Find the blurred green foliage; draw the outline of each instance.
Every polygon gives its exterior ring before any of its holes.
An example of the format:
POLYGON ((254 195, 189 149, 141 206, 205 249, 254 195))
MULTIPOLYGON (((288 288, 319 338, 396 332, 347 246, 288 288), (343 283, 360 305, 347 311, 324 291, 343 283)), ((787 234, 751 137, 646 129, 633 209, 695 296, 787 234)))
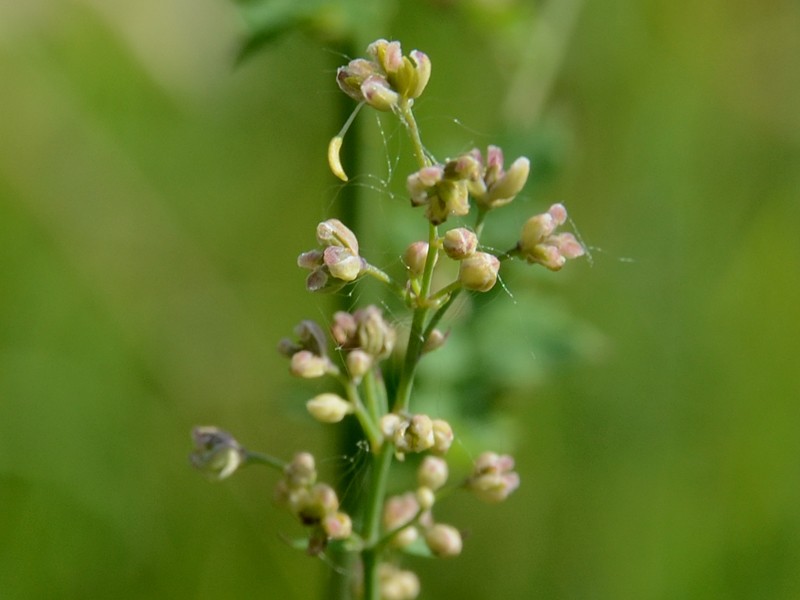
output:
MULTIPOLYGON (((298 526, 270 505, 272 476, 249 469, 222 485, 211 485, 187 466, 190 427, 213 423, 235 432, 241 442, 285 456, 302 447, 318 452, 331 472, 358 467, 358 457, 337 456, 325 427, 310 422, 301 409, 307 391, 290 381, 273 345, 301 318, 326 319, 320 299, 305 294, 295 255, 313 245, 313 228, 341 191, 325 165, 325 147, 340 124, 333 76, 343 35, 358 48, 377 36, 392 37, 431 54, 435 74, 417 110, 427 145, 440 156, 499 141, 509 156, 531 155, 535 179, 513 208, 490 223, 499 246, 513 241, 517 222, 555 201, 565 201, 594 258, 553 275, 510 264, 503 289, 464 308, 483 317, 453 332, 449 345, 425 365, 421 402, 445 408, 463 397, 464 447, 483 434, 515 451, 524 486, 502 507, 485 507, 466 499, 441 506, 449 521, 470 531, 463 556, 452 562, 419 562, 425 598, 784 599, 800 597, 800 371, 800 114, 800 8, 794 2, 540 2, 398 2, 348 28, 290 30, 234 69, 247 32, 235 5, 218 1, 113 3, 42 1, 0 4, 0 467, 0 598, 315 598, 332 577, 327 565, 289 549, 298 526), (472 380, 452 375, 476 360, 484 367, 472 380), (307 33, 335 32, 328 41, 307 33)), ((385 234, 387 222, 404 235, 418 217, 405 208, 401 133, 362 115, 368 160, 354 179, 366 187, 361 203, 364 252, 392 267, 404 237, 385 234)), ((330 11, 355 3, 326 3, 330 11)))

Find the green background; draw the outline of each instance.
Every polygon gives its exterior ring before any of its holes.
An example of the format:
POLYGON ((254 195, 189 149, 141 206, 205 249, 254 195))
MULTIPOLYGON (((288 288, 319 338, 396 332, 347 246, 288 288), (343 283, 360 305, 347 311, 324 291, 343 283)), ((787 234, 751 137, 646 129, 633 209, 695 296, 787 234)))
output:
MULTIPOLYGON (((489 408, 494 425, 462 437, 486 438, 515 453, 524 484, 503 506, 484 506, 467 497, 451 500, 436 513, 469 533, 463 555, 452 561, 412 562, 423 578, 423 598, 665 599, 800 598, 800 8, 796 2, 623 0, 529 4, 406 1, 393 5, 376 32, 368 15, 354 12, 357 48, 382 35, 430 54, 434 77, 417 110, 426 143, 440 157, 498 141, 533 158, 533 179, 513 210, 495 222, 497 239, 513 243, 520 220, 562 200, 593 256, 554 275, 510 264, 506 293, 493 294, 484 331, 451 340, 455 356, 485 358, 483 378, 512 379, 489 408)), ((274 474, 249 469, 221 485, 212 485, 187 466, 191 426, 213 423, 234 432, 243 443, 284 457, 303 447, 317 452, 328 469, 360 468, 360 456, 342 456, 301 407, 310 390, 291 381, 274 345, 302 318, 325 320, 328 300, 306 294, 295 255, 314 246, 314 225, 333 214, 341 188, 327 170, 324 148, 342 123, 333 74, 342 61, 334 38, 291 31, 236 68, 234 55, 247 29, 234 4, 208 0, 40 1, 0 3, 0 598, 316 598, 332 576, 327 565, 287 546, 301 529, 270 503, 274 474)), ((394 208, 422 233, 425 224, 403 197, 404 160, 387 172, 403 149, 397 130, 375 128, 372 115, 361 114, 374 180, 359 172, 364 253, 396 269, 394 208)), ((427 377, 462 372, 445 350, 427 377)))

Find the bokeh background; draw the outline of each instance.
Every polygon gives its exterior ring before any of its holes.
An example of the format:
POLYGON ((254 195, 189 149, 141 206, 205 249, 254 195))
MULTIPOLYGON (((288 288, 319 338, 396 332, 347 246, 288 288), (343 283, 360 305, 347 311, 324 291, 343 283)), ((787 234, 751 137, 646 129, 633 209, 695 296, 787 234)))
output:
MULTIPOLYGON (((332 76, 345 48, 360 50, 375 37, 391 37, 431 55, 435 74, 417 111, 427 144, 440 157, 495 142, 534 161, 527 192, 492 227, 499 244, 513 240, 522 218, 563 201, 593 256, 553 275, 510 264, 503 289, 463 310, 465 326, 424 373, 420 391, 446 412, 463 413, 461 445, 472 453, 485 441, 516 455, 524 486, 503 506, 486 507, 469 498, 448 501, 438 514, 469 533, 464 554, 455 561, 413 561, 423 578, 423 598, 658 599, 800 598, 800 5, 790 0, 690 0, 309 2, 301 19, 284 3, 227 3, 222 0, 32 1, 0 3, 0 598, 318 598, 335 578, 327 564, 288 547, 300 528, 270 503, 274 475, 253 469, 214 486, 188 467, 191 426, 214 423, 234 432, 243 443, 280 455, 313 448, 332 471, 361 468, 359 454, 340 453, 327 428, 311 422, 301 407, 310 390, 290 381, 275 345, 303 317, 324 320, 333 300, 307 295, 294 257, 312 246, 315 224, 335 214, 344 192, 326 168, 325 145, 342 123, 342 102, 332 76), (254 32, 262 45, 237 62, 242 42, 254 32)), ((401 133, 365 112, 360 116, 365 153, 354 177, 354 205, 367 255, 394 269, 403 233, 423 220, 405 206, 401 133)))

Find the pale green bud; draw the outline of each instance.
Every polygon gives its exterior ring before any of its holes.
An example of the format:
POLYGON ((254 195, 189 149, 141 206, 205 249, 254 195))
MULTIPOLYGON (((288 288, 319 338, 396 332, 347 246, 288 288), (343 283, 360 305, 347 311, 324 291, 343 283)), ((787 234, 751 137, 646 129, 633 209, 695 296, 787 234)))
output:
POLYGON ((530 160, 524 157, 519 157, 511 166, 499 180, 487 190, 486 196, 481 199, 480 203, 484 204, 491 208, 495 208, 506 204, 512 201, 517 194, 522 190, 527 180, 530 169, 530 160))
POLYGON ((483 252, 477 252, 471 256, 464 259, 460 262, 459 275, 459 281, 465 289, 476 291, 485 292, 491 289, 496 283, 500 266, 500 262, 498 258, 491 254, 483 252))
POLYGON ((435 494, 433 490, 427 487, 419 487, 416 491, 416 497, 421 509, 427 511, 431 509, 435 503, 435 494))
POLYGON ((432 420, 426 415, 414 415, 410 420, 403 423, 395 430, 393 435, 395 446, 399 452, 421 452, 430 449, 435 444, 435 439, 432 420))
POLYGON ((288 484, 290 488, 307 487, 313 485, 316 481, 317 474, 313 455, 307 452, 301 452, 294 455, 293 459, 286 467, 284 473, 288 484))
POLYGON ((318 421, 324 423, 336 423, 342 421, 345 416, 353 412, 353 407, 351 403, 336 394, 330 393, 323 393, 306 402, 306 407, 311 416, 318 421))
POLYGON ((425 532, 425 540, 427 545, 434 555, 441 557, 454 557, 461 553, 463 545, 460 532, 455 528, 449 525, 441 524, 436 524, 425 532))
POLYGON ((372 356, 363 350, 355 349, 348 353, 346 357, 346 363, 348 371, 352 380, 358 383, 367 374, 374 364, 374 360, 372 356))
POLYGON ((309 379, 320 377, 326 374, 333 374, 337 372, 336 368, 327 357, 316 355, 306 349, 293 354, 290 361, 290 372, 296 376, 309 379))
POLYGON ((434 438, 434 443, 432 451, 438 454, 445 454, 449 449, 454 439, 454 434, 450 425, 447 421, 440 419, 434 419, 432 423, 434 438))

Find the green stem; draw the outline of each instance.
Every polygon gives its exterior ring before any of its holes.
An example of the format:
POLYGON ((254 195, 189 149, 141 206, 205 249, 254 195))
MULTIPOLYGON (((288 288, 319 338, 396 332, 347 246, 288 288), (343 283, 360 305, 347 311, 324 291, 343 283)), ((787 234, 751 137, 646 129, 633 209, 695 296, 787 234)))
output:
POLYGON ((362 536, 365 543, 365 548, 362 552, 362 557, 364 573, 364 600, 380 600, 380 589, 378 577, 378 568, 381 548, 378 544, 380 537, 380 521, 387 483, 393 456, 393 448, 387 443, 373 456, 373 468, 368 493, 363 532, 362 536))
POLYGON ((398 297, 403 298, 405 295, 405 289, 389 275, 382 270, 368 263, 362 272, 362 273, 370 276, 387 285, 398 297))
POLYGON ((268 466, 283 472, 285 469, 287 463, 279 459, 262 453, 250 451, 249 450, 245 452, 244 465, 251 465, 255 464, 268 466))
POLYGON ((375 450, 381 446, 382 442, 382 435, 377 425, 377 421, 361 400, 357 387, 351 381, 347 380, 344 385, 347 395, 354 408, 354 413, 369 441, 371 447, 375 450))

